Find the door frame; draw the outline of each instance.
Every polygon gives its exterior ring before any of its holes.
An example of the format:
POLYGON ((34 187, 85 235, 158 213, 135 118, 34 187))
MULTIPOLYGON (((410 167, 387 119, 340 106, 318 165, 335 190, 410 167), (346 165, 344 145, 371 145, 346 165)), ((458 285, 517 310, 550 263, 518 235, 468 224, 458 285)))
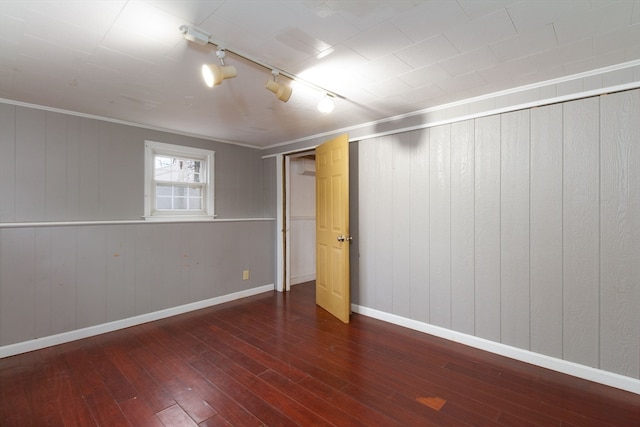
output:
POLYGON ((276 172, 277 176, 276 191, 277 208, 276 229, 278 229, 276 247, 276 290, 279 292, 286 292, 291 290, 291 276, 290 261, 291 255, 290 251, 291 243, 290 217, 291 195, 290 187, 291 177, 291 164, 290 159, 315 154, 316 146, 300 150, 276 155, 276 172))

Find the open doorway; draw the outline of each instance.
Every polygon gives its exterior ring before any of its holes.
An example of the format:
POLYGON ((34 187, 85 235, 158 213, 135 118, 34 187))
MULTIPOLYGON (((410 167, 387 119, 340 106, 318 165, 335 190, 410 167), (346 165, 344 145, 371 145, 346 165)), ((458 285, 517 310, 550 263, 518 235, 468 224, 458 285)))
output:
POLYGON ((285 166, 284 176, 285 180, 285 280, 284 290, 290 290, 291 286, 315 280, 316 276, 316 209, 315 150, 287 155, 284 162, 285 166))

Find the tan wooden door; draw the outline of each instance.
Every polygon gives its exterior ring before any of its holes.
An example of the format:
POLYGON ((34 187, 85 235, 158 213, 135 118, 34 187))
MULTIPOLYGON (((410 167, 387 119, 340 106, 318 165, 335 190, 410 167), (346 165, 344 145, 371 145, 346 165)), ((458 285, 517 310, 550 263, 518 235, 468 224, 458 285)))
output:
POLYGON ((348 137, 346 134, 326 142, 316 148, 316 303, 345 323, 349 323, 350 307, 349 266, 349 247, 350 243, 349 228, 349 156, 348 137))

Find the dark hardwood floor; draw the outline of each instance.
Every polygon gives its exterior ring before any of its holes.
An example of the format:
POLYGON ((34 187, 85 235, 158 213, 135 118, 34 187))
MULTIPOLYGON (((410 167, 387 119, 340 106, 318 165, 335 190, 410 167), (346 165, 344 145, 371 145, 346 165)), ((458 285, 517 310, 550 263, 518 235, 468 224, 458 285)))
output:
POLYGON ((533 426, 640 426, 640 396, 553 372, 354 314, 350 325, 344 325, 314 305, 314 283, 295 286, 289 294, 268 293, 187 314, 0 360, 0 426, 242 426, 453 426, 476 425, 533 426))

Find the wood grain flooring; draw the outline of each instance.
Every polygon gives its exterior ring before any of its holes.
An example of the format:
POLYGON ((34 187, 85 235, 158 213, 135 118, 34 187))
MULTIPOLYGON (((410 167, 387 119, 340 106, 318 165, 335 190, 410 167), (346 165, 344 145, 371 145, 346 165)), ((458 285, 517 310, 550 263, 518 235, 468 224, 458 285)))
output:
POLYGON ((350 325, 344 325, 314 305, 314 282, 296 286, 288 295, 271 292, 175 317, 0 360, 0 426, 32 426, 380 426, 640 426, 640 395, 585 381, 354 314, 350 325))

